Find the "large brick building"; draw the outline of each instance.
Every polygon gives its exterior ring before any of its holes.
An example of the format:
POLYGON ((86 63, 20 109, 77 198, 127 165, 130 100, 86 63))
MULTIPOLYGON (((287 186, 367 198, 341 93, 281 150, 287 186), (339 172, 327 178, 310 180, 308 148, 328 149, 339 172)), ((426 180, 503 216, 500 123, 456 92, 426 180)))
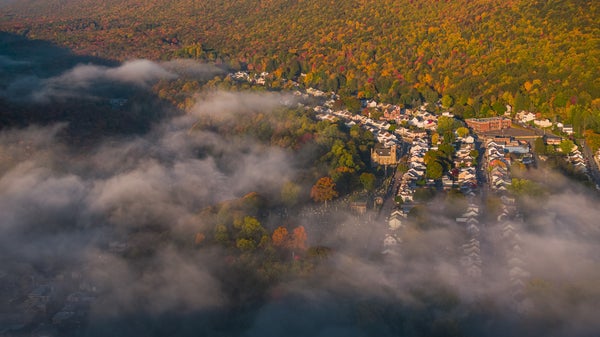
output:
POLYGON ((391 147, 387 147, 380 143, 377 143, 371 151, 371 163, 372 167, 376 167, 378 165, 396 165, 398 161, 397 160, 397 149, 396 145, 392 145, 391 147))
POLYGON ((476 132, 481 132, 496 131, 509 128, 511 127, 511 120, 503 117, 490 117, 492 118, 470 119, 465 120, 468 126, 476 132))

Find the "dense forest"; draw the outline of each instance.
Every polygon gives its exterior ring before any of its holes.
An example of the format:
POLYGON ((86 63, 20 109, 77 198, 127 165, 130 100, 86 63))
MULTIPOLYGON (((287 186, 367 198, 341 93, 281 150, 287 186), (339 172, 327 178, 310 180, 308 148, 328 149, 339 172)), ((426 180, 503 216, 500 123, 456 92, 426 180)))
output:
POLYGON ((467 0, 425 1, 419 0, 347 1, 341 2, 317 0, 223 1, 216 0, 202 1, 182 0, 167 2, 153 0, 135 1, 54 1, 22 1, 4 6, 0 29, 36 39, 51 40, 83 54, 121 60, 137 57, 156 59, 193 58, 222 64, 230 68, 271 73, 276 88, 280 79, 293 79, 308 86, 337 91, 343 94, 409 105, 424 101, 436 101, 444 96, 444 103, 465 117, 495 115, 504 112, 508 103, 514 110, 532 110, 554 120, 583 125, 587 128, 599 129, 597 119, 600 109, 600 29, 597 24, 600 5, 595 1, 467 0))

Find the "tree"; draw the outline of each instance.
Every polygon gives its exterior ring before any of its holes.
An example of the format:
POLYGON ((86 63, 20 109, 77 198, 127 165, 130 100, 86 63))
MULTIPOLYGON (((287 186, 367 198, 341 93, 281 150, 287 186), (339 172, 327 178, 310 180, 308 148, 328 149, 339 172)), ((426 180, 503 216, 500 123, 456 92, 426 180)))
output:
POLYGON ((447 132, 454 132, 458 127, 462 126, 462 123, 454 118, 445 116, 442 116, 438 118, 438 123, 437 132, 441 134, 445 134, 447 132))
POLYGON ((436 150, 430 150, 426 152, 423 158, 424 163, 427 165, 438 160, 440 158, 441 152, 436 150))
POLYGON ((256 249, 256 242, 250 239, 241 238, 236 241, 236 247, 242 251, 243 252, 248 252, 252 251, 256 249))
POLYGON ((469 131, 468 128, 464 127, 458 127, 456 131, 457 135, 462 138, 467 137, 469 135, 469 131))
POLYGON ((570 154, 573 149, 575 145, 572 140, 566 139, 562 141, 561 142, 559 146, 563 154, 570 154))
POLYGON ((256 243, 266 231, 265 230, 257 219, 253 217, 247 216, 244 219, 240 229, 239 236, 243 238, 254 240, 256 243))
POLYGON ((295 205, 298 201, 299 196, 302 188, 298 185, 290 181, 284 183, 281 189, 281 197, 282 201, 286 206, 291 207, 295 205))
POLYGON ((444 143, 440 145, 439 148, 438 152, 441 152, 446 158, 451 159, 454 154, 456 150, 454 146, 448 143, 444 143))
POLYGON ((443 107, 448 108, 452 107, 453 103, 454 105, 454 100, 451 95, 445 94, 447 95, 443 95, 441 101, 443 107))
POLYGON ((219 243, 224 245, 228 243, 229 243, 230 239, 228 230, 226 226, 222 224, 220 224, 215 227, 214 236, 215 241, 219 243))
POLYGON ((346 108, 352 113, 356 113, 360 112, 361 105, 361 101, 357 98, 353 96, 343 96, 342 95, 341 100, 346 108))
POLYGON ((281 247, 279 248, 287 247, 289 243, 289 233, 288 231, 285 227, 281 226, 274 230, 274 231, 272 235, 272 242, 275 247, 281 247))
POLYGON ((293 231, 292 237, 291 241, 290 246, 292 249, 296 249, 305 250, 306 248, 307 235, 304 227, 302 226, 297 226, 293 231))
POLYGON ((441 178, 443 173, 443 169, 442 165, 438 162, 434 161, 426 165, 426 176, 430 179, 439 179, 441 178))
POLYGON ((359 178, 361 183, 366 191, 371 191, 374 189, 375 185, 375 180, 376 178, 374 174, 370 173, 362 173, 359 178))
POLYGON ((540 155, 544 155, 547 154, 546 144, 545 143, 542 137, 537 137, 534 143, 534 149, 536 153, 540 155))
POLYGON ((311 197, 316 202, 324 202, 326 206, 328 202, 339 195, 335 189, 335 184, 330 177, 326 176, 319 179, 312 188, 310 193, 311 197))

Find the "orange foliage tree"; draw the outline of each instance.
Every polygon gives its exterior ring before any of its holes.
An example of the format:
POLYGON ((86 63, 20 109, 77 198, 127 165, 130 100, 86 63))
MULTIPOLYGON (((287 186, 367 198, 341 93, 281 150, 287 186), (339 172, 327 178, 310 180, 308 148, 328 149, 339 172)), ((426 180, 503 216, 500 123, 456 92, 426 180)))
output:
POLYGON ((274 231, 272 235, 272 242, 275 247, 285 247, 288 245, 289 241, 289 235, 288 231, 285 227, 281 226, 274 230, 274 231))
POLYGON ((327 205, 327 201, 331 200, 339 195, 335 189, 335 184, 330 177, 321 177, 315 184, 312 188, 310 194, 314 201, 319 202, 325 202, 325 205, 327 205))

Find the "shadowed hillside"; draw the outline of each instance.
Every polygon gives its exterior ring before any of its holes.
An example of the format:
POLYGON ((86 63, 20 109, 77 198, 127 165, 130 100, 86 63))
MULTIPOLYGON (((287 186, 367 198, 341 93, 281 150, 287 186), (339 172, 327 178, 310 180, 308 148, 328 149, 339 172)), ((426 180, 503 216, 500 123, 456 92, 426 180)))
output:
POLYGON ((2 128, 21 127, 32 124, 47 125, 58 123, 67 123, 66 134, 71 140, 84 141, 96 140, 100 137, 113 135, 142 133, 148 131, 151 124, 165 116, 164 111, 168 111, 168 104, 161 102, 147 87, 126 85, 117 80, 103 77, 101 70, 117 66, 116 62, 95 57, 75 55, 68 50, 46 41, 28 39, 8 33, 0 33, 0 61, 2 68, 0 75, 0 124, 2 128))

